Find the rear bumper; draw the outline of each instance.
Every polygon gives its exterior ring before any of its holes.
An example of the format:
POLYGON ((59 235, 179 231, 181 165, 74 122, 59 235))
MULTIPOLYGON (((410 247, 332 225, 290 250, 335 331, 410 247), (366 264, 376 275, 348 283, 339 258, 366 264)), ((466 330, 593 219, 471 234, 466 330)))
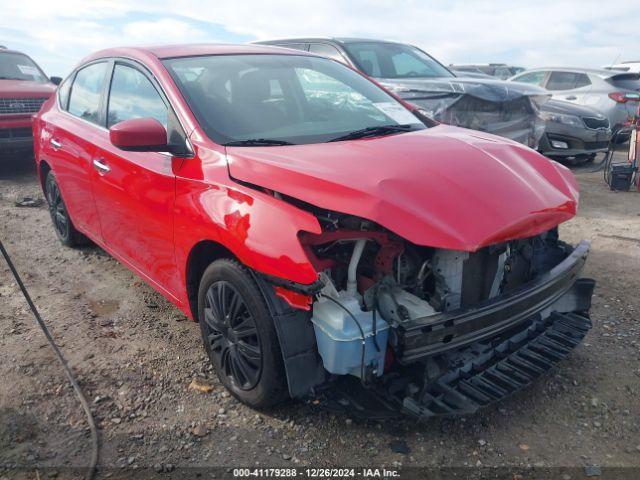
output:
POLYGON ((536 318, 548 318, 552 313, 587 312, 590 307, 593 287, 577 281, 586 260, 590 244, 584 240, 560 263, 548 272, 517 289, 499 297, 482 303, 474 308, 449 312, 404 323, 397 330, 397 360, 402 364, 409 364, 421 359, 461 348, 472 343, 491 338, 536 318))

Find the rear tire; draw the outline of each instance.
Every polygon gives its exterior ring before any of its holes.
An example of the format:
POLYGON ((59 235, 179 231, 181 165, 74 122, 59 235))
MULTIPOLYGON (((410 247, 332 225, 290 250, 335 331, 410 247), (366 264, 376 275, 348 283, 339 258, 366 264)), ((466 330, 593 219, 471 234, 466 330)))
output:
POLYGON ((272 406, 286 399, 288 395, 285 370, 278 339, 273 320, 262 293, 248 269, 233 260, 221 259, 212 263, 205 271, 200 282, 198 297, 198 317, 205 349, 220 381, 238 400, 254 408, 264 408, 272 406))
POLYGON ((49 211, 56 234, 61 243, 68 247, 76 247, 87 244, 89 240, 75 228, 63 199, 55 174, 50 170, 46 175, 44 192, 49 207, 49 211))

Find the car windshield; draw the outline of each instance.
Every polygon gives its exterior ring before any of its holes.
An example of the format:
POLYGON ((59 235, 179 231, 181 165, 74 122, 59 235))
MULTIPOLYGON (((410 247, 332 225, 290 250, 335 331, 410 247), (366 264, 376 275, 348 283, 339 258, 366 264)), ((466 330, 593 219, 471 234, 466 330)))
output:
POLYGON ((164 63, 203 129, 212 140, 219 144, 252 146, 319 143, 332 141, 348 135, 352 138, 371 136, 372 132, 386 135, 425 127, 414 115, 385 91, 344 65, 328 59, 294 55, 246 54, 242 55, 217 55, 166 59, 164 63))
POLYGON ((345 48, 360 70, 370 76, 377 78, 392 78, 396 79, 407 78, 432 78, 445 77, 449 78, 454 76, 450 71, 427 54, 415 47, 403 44, 376 42, 355 42, 345 44, 345 48))
POLYGON ((48 81, 45 75, 31 59, 25 55, 11 52, 0 52, 0 80, 12 80, 33 81, 43 83, 48 81))

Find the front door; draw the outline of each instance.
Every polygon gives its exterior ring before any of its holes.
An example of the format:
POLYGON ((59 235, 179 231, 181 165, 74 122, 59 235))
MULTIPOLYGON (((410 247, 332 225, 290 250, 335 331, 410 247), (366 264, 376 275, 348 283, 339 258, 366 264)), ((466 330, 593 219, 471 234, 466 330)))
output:
MULTIPOLYGON (((93 185, 102 234, 105 244, 113 253, 167 293, 176 292, 175 283, 178 278, 174 254, 173 217, 175 186, 174 163, 179 161, 164 153, 123 151, 111 144, 106 131, 97 145, 94 161, 93 185)), ((113 70, 106 109, 107 128, 121 121, 136 118, 155 118, 167 127, 168 107, 147 75, 131 64, 115 62, 113 70)))

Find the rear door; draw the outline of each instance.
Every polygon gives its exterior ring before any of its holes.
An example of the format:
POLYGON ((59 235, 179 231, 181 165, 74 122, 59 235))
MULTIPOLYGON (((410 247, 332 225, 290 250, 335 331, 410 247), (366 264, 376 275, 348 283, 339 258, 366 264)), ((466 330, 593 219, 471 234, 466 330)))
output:
POLYGON ((103 92, 109 68, 109 61, 98 61, 81 68, 61 86, 59 98, 59 111, 52 110, 43 117, 43 135, 40 156, 51 164, 57 179, 65 204, 76 227, 96 241, 101 241, 100 227, 90 179, 93 171, 92 161, 95 153, 95 143, 97 139, 103 137, 106 131, 102 125, 102 116, 103 92))
POLYGON ((545 87, 552 92, 554 98, 582 105, 586 104, 586 101, 592 86, 591 81, 587 74, 581 72, 559 71, 552 71, 549 76, 545 87))
MULTIPOLYGON (((173 213, 175 190, 174 159, 171 155, 154 152, 127 152, 119 149, 110 142, 106 129, 97 144, 92 179, 104 242, 114 254, 168 294, 176 291, 174 283, 178 278, 174 256, 173 213)), ((168 104, 156 83, 144 68, 132 62, 118 60, 114 63, 106 101, 106 123, 107 129, 120 121, 136 118, 154 118, 167 127, 169 112, 168 104)), ((177 167, 181 159, 175 159, 177 167)))

